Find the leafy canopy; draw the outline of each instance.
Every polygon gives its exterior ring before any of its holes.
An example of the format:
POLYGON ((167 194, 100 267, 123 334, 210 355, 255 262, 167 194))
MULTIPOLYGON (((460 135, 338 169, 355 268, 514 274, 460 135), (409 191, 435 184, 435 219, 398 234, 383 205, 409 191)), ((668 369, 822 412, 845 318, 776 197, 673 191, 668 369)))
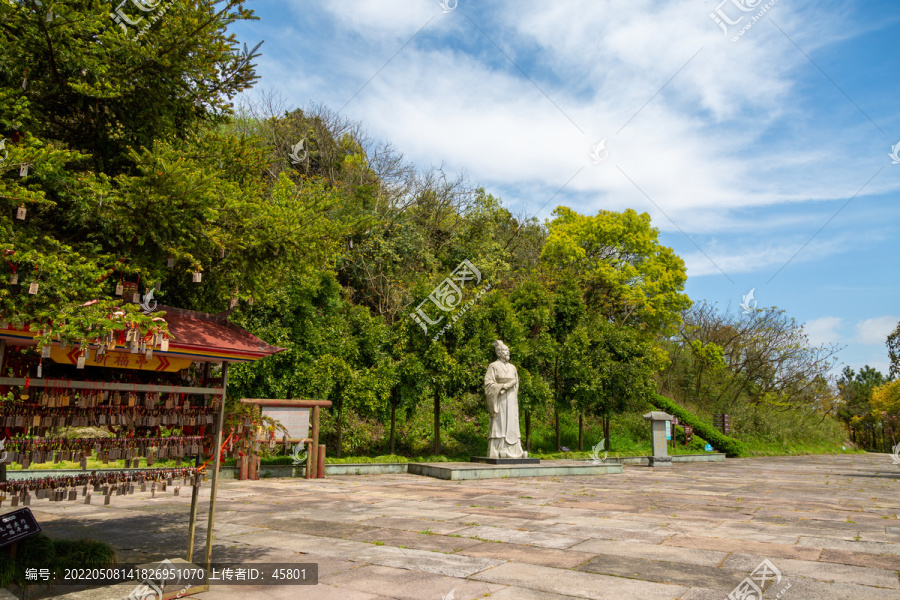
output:
POLYGON ((117 283, 130 281, 141 294, 156 285, 160 302, 204 310, 225 310, 231 297, 265 297, 293 272, 326 262, 337 223, 326 218, 340 201, 336 190, 315 178, 269 172, 271 157, 261 140, 241 137, 218 130, 231 116, 230 99, 255 81, 252 63, 225 28, 234 21, 255 18, 240 2, 173 2, 163 14, 145 12, 141 26, 150 25, 139 38, 135 28, 114 23, 109 3, 96 0, 47 4, 1 0, 0 5, 0 127, 5 149, 0 151, 0 250, 9 264, 0 286, 0 319, 42 330, 42 344, 54 337, 84 344, 132 323, 143 330, 166 327, 131 303, 131 289, 121 298, 116 295, 117 283), (25 220, 17 218, 19 206, 25 210, 25 220))
POLYGON ((669 248, 658 243, 659 231, 650 225, 650 215, 629 209, 621 213, 602 210, 594 217, 581 215, 562 205, 554 211, 555 218, 549 224, 549 236, 541 254, 542 260, 552 268, 558 278, 579 282, 588 308, 621 325, 627 325, 653 333, 667 332, 680 323, 680 312, 690 307, 691 301, 682 291, 687 277, 683 261, 669 248))

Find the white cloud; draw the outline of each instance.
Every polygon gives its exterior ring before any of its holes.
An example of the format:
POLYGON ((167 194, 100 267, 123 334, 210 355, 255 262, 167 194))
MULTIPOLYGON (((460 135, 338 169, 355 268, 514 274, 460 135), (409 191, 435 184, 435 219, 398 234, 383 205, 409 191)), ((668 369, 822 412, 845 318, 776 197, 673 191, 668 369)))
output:
MULTIPOLYGON (((852 241, 847 238, 852 236, 839 236, 826 239, 817 237, 811 240, 796 235, 789 239, 769 240, 763 241, 759 236, 750 236, 746 239, 728 240, 727 244, 715 240, 708 244, 698 243, 705 253, 697 251, 682 253, 690 277, 725 274, 732 275, 744 273, 761 273, 760 285, 767 283, 770 278, 785 275, 783 269, 817 260, 838 253, 841 248, 852 241)), ((659 225, 659 221, 654 220, 655 225, 659 225)))
MULTIPOLYGON (((401 33, 413 33, 427 23, 429 18, 442 14, 439 3, 423 2, 419 0, 392 0, 388 3, 381 0, 342 0, 338 2, 324 2, 319 5, 332 15, 336 22, 360 35, 368 37, 384 37, 389 39, 401 33)), ((292 6, 299 16, 309 9, 308 3, 298 3, 292 6)))
MULTIPOLYGON (((808 60, 765 18, 736 43, 724 38, 708 15, 715 3, 699 4, 694 0, 620 0, 553 3, 525 0, 478 4, 463 0, 452 14, 441 14, 438 0, 348 0, 344 2, 288 3, 296 17, 318 24, 311 36, 297 35, 293 24, 277 23, 267 45, 298 59, 273 61, 267 81, 274 81, 300 107, 310 98, 338 109, 351 99, 342 114, 361 121, 373 137, 391 141, 419 166, 446 164, 449 170, 464 170, 488 191, 505 190, 504 202, 535 213, 578 171, 565 190, 538 214, 544 218, 560 203, 590 215, 601 209, 647 211, 661 230, 724 237, 727 247, 695 239, 727 274, 780 268, 838 208, 812 205, 809 201, 845 199, 855 195, 885 161, 888 148, 867 119, 822 120, 816 110, 817 96, 794 83, 812 68, 808 60), (590 164, 590 147, 604 137, 611 156, 603 165, 590 164), (789 215, 772 209, 789 203, 801 205, 789 215), (511 65, 494 43, 516 62, 511 65), (421 34, 402 47, 427 22, 421 34), (491 38, 489 42, 469 18, 491 38)), ((810 54, 860 32, 840 3, 811 4, 801 1, 779 2, 767 13, 810 54)), ((794 260, 802 263, 845 251, 856 237, 830 230, 847 224, 854 213, 845 211, 794 260)), ((884 170, 864 188, 852 209, 867 195, 900 189, 900 170, 884 170)), ((702 253, 684 254, 692 276, 720 273, 702 253)))
POLYGON ((883 316, 862 320, 856 324, 857 337, 857 341, 862 344, 877 344, 884 345, 887 337, 897 326, 899 318, 895 316, 883 316))
POLYGON ((843 338, 839 332, 843 325, 843 321, 840 317, 827 316, 807 321, 804 325, 804 331, 808 337, 810 344, 815 346, 839 342, 843 338))
MULTIPOLYGON (((401 50, 344 111, 363 122, 375 136, 389 139, 420 165, 443 163, 468 171, 475 181, 490 188, 510 183, 552 190, 520 201, 533 212, 581 167, 586 168, 565 188, 574 209, 592 214, 601 208, 654 210, 635 183, 685 231, 703 231, 738 208, 852 196, 874 172, 868 154, 847 155, 842 149, 871 137, 868 122, 842 132, 843 140, 836 145, 833 130, 808 120, 804 104, 792 100, 796 70, 809 68, 808 60, 769 22, 760 21, 737 43, 726 40, 708 15, 711 5, 698 5, 695 0, 624 0, 553 3, 517 0, 486 7, 461 2, 458 10, 442 16, 437 2, 355 0, 320 5, 342 35, 361 35, 365 41, 323 57, 324 62, 295 82, 301 99, 314 95, 305 83, 324 80, 322 71, 331 72, 334 82, 326 86, 339 108, 416 30, 437 14, 420 37, 401 50), (605 137, 611 158, 601 166, 589 164, 590 146, 605 137), (493 46, 494 42, 540 86, 540 91, 493 46), (777 122, 782 134, 761 144, 777 122), (472 19, 493 41, 486 40, 468 18, 472 19)), ((846 34, 844 23, 818 22, 814 44, 823 45, 846 34)), ((770 12, 789 26, 804 7, 779 2, 770 12)), ((862 195, 899 187, 885 176, 871 183, 862 195)), ((667 231, 676 229, 666 218, 656 218, 654 224, 667 231)))

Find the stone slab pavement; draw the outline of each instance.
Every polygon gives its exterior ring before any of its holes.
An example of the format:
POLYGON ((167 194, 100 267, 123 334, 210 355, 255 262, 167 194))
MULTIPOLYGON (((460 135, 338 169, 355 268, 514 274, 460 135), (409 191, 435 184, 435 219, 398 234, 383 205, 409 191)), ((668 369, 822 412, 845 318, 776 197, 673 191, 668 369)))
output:
MULTIPOLYGON (((619 599, 662 600, 722 600, 767 558, 775 570, 761 576, 765 597, 787 600, 900 599, 900 470, 885 454, 730 459, 723 463, 681 463, 662 470, 628 465, 622 474, 459 481, 436 480, 408 474, 343 476, 317 480, 283 479, 220 482, 213 560, 243 566, 252 563, 318 563, 318 586, 243 586, 213 583, 211 590, 194 597, 204 600, 303 598, 313 600, 471 600, 478 598, 529 600, 619 599)), ((121 561, 139 563, 185 556, 190 494, 138 494, 114 498, 109 506, 35 500, 30 508, 50 536, 106 540, 116 546, 121 561)), ((203 553, 209 484, 202 487, 195 560, 203 553)))

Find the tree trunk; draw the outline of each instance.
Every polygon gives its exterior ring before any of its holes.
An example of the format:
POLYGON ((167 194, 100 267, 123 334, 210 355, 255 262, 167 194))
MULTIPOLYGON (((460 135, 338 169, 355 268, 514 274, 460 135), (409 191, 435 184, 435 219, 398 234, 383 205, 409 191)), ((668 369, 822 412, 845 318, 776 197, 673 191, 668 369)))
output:
POLYGON ((698 369, 697 378, 694 395, 695 402, 699 405, 700 403, 699 399, 699 395, 701 384, 702 371, 702 367, 698 369))
POLYGON ((525 414, 526 451, 530 453, 531 451, 531 411, 526 409, 525 414))
POLYGON ((583 442, 583 413, 579 413, 578 418, 578 447, 579 451, 583 451, 584 447, 583 442))
POLYGON ((604 415, 603 420, 604 447, 607 452, 611 450, 611 444, 609 430, 610 422, 610 418, 608 415, 604 415))
POLYGON ((561 444, 560 428, 559 417, 559 411, 558 407, 555 407, 555 431, 557 451, 559 451, 561 444))
POLYGON ((435 393, 434 400, 434 431, 433 454, 436 455, 440 455, 440 397, 438 393, 435 393))
POLYGON ((341 459, 342 455, 342 416, 343 412, 342 401, 338 407, 338 417, 336 431, 337 444, 336 453, 336 457, 341 459))
POLYGON ((390 431, 390 453, 392 456, 395 455, 395 416, 397 400, 395 391, 394 397, 391 403, 390 431))

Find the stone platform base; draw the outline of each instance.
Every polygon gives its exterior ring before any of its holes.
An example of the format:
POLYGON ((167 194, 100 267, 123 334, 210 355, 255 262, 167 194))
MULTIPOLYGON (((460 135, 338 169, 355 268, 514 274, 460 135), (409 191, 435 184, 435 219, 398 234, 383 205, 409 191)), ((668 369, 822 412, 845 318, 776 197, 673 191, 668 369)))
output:
POLYGON ((540 464, 540 459, 532 458, 498 458, 482 457, 471 457, 470 461, 474 463, 483 463, 499 465, 510 465, 533 464, 540 464))
POLYGON ((649 456, 649 467, 671 467, 673 462, 673 456, 649 456))
POLYGON ((407 473, 432 477, 445 480, 462 480, 508 478, 559 476, 575 476, 617 474, 623 473, 623 465, 614 463, 593 464, 572 460, 560 460, 556 461, 546 461, 541 464, 525 464, 515 465, 467 463, 409 463, 407 473))

